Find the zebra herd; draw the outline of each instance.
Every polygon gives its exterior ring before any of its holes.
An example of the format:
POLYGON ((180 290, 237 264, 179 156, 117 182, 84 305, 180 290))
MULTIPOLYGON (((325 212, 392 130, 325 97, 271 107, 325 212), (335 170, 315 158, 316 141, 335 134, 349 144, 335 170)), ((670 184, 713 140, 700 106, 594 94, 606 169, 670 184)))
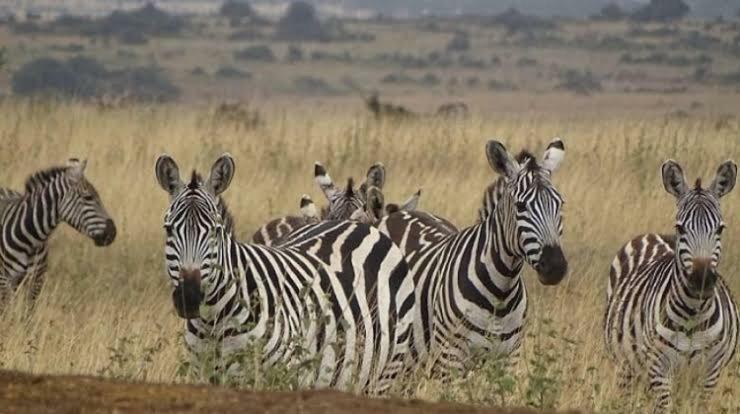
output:
MULTIPOLYGON (((315 363, 301 377, 302 386, 337 388, 382 395, 413 370, 444 379, 454 372, 471 371, 473 355, 480 352, 517 358, 527 319, 528 294, 521 272, 526 263, 536 272, 541 285, 558 285, 568 273, 568 261, 561 245, 563 197, 552 180, 566 153, 562 139, 553 139, 540 159, 525 150, 513 157, 500 142, 491 140, 484 147, 489 164, 499 177, 485 189, 477 224, 462 230, 441 217, 418 210, 419 190, 404 204, 386 204, 382 192, 387 172, 380 162, 371 166, 359 187, 350 178, 344 188, 336 186, 323 165, 314 164, 314 178, 329 203, 320 213, 308 195, 300 199, 300 215, 278 218, 257 229, 250 244, 235 240, 233 217, 222 197, 235 175, 235 160, 227 153, 214 162, 207 179, 195 172, 183 179, 176 161, 165 154, 155 164, 156 180, 170 197, 164 220, 166 269, 172 285, 172 299, 177 315, 186 320, 185 341, 195 363, 217 343, 217 370, 231 376, 243 375, 239 359, 231 358, 251 344, 260 343, 263 365, 286 364, 297 368, 309 360, 315 363)), ((677 198, 676 232, 672 235, 644 234, 627 243, 614 258, 609 276, 603 329, 607 351, 620 371, 620 386, 626 387, 637 379, 646 379, 655 398, 655 412, 666 412, 672 407, 671 386, 686 368, 700 368, 705 399, 716 386, 721 370, 732 359, 738 344, 738 310, 717 268, 720 258, 723 223, 719 200, 735 186, 737 167, 731 160, 721 164, 712 183, 706 189, 699 180, 690 188, 679 165, 670 159, 661 166, 665 190, 677 198)), ((117 230, 95 190, 84 176, 85 161, 71 160, 68 166, 40 171, 27 180, 25 194, 0 188, 0 260, 0 306, 6 305, 21 284, 28 284, 32 302, 42 287, 48 251, 47 239, 58 224, 64 221, 102 246, 113 242, 117 230)))

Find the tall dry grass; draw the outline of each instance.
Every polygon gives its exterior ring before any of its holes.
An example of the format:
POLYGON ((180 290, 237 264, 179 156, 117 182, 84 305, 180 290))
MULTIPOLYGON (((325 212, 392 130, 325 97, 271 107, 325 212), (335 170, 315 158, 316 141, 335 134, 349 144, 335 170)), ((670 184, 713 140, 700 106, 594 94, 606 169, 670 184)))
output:
MULTIPOLYGON (((452 388, 424 382, 415 387, 415 396, 428 399, 447 398, 476 402, 532 403, 526 393, 544 377, 557 406, 607 412, 643 411, 647 401, 640 391, 622 399, 615 385, 614 367, 605 356, 601 332, 608 267, 615 251, 634 235, 648 231, 671 231, 675 209, 673 199, 661 187, 659 164, 668 157, 679 159, 691 180, 699 175, 710 181, 719 162, 732 157, 740 162, 740 143, 737 124, 718 127, 714 119, 668 119, 661 117, 556 117, 544 115, 477 116, 465 121, 424 120, 403 124, 381 124, 346 112, 306 108, 268 113, 263 128, 247 131, 209 123, 206 111, 186 107, 134 108, 103 112, 85 106, 4 102, 0 106, 0 166, 2 185, 21 190, 25 178, 35 170, 62 163, 70 156, 89 158, 86 175, 97 187, 120 232, 111 247, 101 248, 64 226, 53 237, 47 282, 34 312, 27 316, 18 300, 0 321, 0 361, 1 367, 41 373, 81 373, 160 382, 185 381, 177 371, 186 354, 180 338, 185 325, 175 315, 164 270, 162 221, 168 198, 155 182, 153 168, 156 157, 166 151, 178 161, 185 176, 192 167, 205 172, 220 153, 230 151, 237 163, 236 177, 225 195, 237 221, 237 234, 246 241, 258 225, 277 215, 297 212, 300 194, 309 193, 322 205, 324 200, 312 181, 312 163, 320 159, 338 182, 351 175, 359 178, 371 163, 381 160, 388 169, 386 200, 399 201, 419 187, 423 187, 422 208, 448 218, 462 227, 473 223, 485 186, 494 178, 483 153, 485 139, 498 136, 512 152, 528 147, 540 156, 551 136, 563 136, 567 150, 566 160, 554 179, 566 200, 564 243, 572 267, 569 276, 559 287, 542 287, 528 267, 523 274, 531 294, 530 325, 522 363, 502 392, 495 373, 481 374, 481 381, 460 380, 452 388)), ((722 201, 727 226, 721 271, 735 292, 740 292, 740 211, 737 190, 722 201)), ((709 408, 684 403, 683 412, 739 412, 740 400, 740 365, 736 362, 726 370, 709 408)))

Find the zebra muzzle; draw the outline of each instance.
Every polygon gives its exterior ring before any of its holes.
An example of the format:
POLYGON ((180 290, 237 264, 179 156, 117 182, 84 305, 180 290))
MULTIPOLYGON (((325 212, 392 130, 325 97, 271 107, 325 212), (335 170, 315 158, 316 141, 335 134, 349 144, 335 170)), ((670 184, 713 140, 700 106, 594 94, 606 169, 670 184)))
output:
POLYGON ((97 246, 106 246, 111 244, 115 239, 117 232, 116 227, 112 219, 108 219, 105 223, 105 227, 102 232, 98 234, 94 237, 94 241, 97 246))
POLYGON ((718 276, 716 269, 712 267, 709 259, 699 258, 701 259, 693 259, 692 264, 691 271, 688 276, 689 286, 695 292, 700 293, 713 290, 715 286, 718 276))
POLYGON ((561 246, 546 246, 543 247, 539 262, 536 269, 540 282, 545 285, 555 285, 561 282, 566 275, 568 268, 568 264, 561 246))
POLYGON ((173 302, 179 317, 187 319, 192 319, 200 316, 200 305, 203 299, 203 294, 201 288, 201 276, 199 268, 194 270, 181 270, 180 275, 181 281, 173 292, 173 302))

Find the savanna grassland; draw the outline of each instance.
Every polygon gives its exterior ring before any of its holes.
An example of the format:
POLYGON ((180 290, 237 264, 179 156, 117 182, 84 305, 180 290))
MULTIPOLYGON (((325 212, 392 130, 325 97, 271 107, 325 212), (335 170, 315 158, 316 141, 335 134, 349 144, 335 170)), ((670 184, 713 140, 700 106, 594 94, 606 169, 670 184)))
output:
MULTIPOLYGON (((645 411, 649 405, 640 389, 621 397, 617 389, 614 367, 605 355, 601 332, 608 268, 615 251, 630 238, 644 231, 671 232, 675 210, 674 199, 662 189, 658 166, 668 157, 681 161, 690 181, 700 175, 709 183, 719 162, 731 158, 740 159, 740 126, 736 120, 707 115, 682 118, 659 115, 510 115, 475 113, 468 119, 448 120, 425 118, 400 123, 380 121, 342 109, 300 107, 265 111, 262 125, 248 130, 229 123, 213 123, 211 111, 175 104, 157 107, 136 106, 102 111, 91 105, 9 101, 0 104, 0 168, 3 185, 20 190, 29 173, 75 156, 89 159, 86 175, 95 185, 118 227, 118 239, 108 248, 100 248, 64 225, 53 237, 47 282, 34 311, 26 315, 23 301, 17 299, 0 321, 0 362, 3 368, 37 373, 84 374, 150 382, 177 383, 202 381, 186 374, 187 355, 181 337, 185 323, 175 315, 164 267, 162 222, 168 199, 154 179, 154 160, 164 151, 176 158, 184 175, 194 167, 205 173, 216 157, 227 150, 236 158, 236 176, 225 196, 235 217, 237 238, 247 241, 258 226, 275 216, 297 212, 300 195, 307 192, 322 206, 325 199, 313 182, 313 161, 322 161, 338 183, 350 175, 359 179, 370 164, 381 160, 387 168, 386 201, 401 201, 418 188, 423 188, 421 208, 448 218, 461 227, 473 224, 485 186, 495 178, 484 157, 484 142, 496 136, 513 152, 527 147, 540 156, 552 136, 563 137, 567 158, 553 180, 566 199, 564 245, 571 265, 568 277, 559 287, 542 287, 529 267, 523 273, 531 296, 530 318, 522 361, 511 374, 490 361, 469 377, 456 379, 450 386, 421 380, 409 384, 411 396, 429 400, 443 399, 477 404, 567 408, 616 413, 645 411)), ((721 272, 737 295, 740 290, 740 211, 737 190, 722 200, 727 228, 723 236, 721 272)), ((727 367, 709 407, 691 405, 688 391, 682 391, 680 412, 738 412, 740 405, 740 362, 727 367)), ((282 388, 279 384, 255 381, 257 389, 282 388)))

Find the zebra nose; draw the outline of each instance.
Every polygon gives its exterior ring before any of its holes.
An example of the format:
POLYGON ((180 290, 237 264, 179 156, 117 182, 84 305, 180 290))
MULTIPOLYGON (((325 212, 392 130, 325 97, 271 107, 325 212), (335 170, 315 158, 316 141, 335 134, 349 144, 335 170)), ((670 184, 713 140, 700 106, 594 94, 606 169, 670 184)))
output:
POLYGON ((99 234, 94 237, 95 244, 98 246, 106 246, 111 244, 115 239, 117 232, 115 224, 112 219, 107 219, 105 223, 105 227, 99 234))
POLYGON ((689 282, 692 289, 697 292, 701 292, 713 289, 715 285, 718 275, 716 269, 712 264, 711 259, 707 258, 694 258, 692 261, 691 271, 689 274, 689 282))
POLYGON ((536 269, 540 282, 545 285, 556 285, 564 278, 567 273, 568 268, 568 264, 561 246, 551 246, 547 245, 543 247, 539 262, 536 269))
POLYGON ((201 289, 201 274, 199 269, 184 269, 180 271, 180 282, 173 292, 172 296, 174 305, 176 309, 178 316, 185 319, 192 319, 200 316, 199 310, 203 297, 201 289))

